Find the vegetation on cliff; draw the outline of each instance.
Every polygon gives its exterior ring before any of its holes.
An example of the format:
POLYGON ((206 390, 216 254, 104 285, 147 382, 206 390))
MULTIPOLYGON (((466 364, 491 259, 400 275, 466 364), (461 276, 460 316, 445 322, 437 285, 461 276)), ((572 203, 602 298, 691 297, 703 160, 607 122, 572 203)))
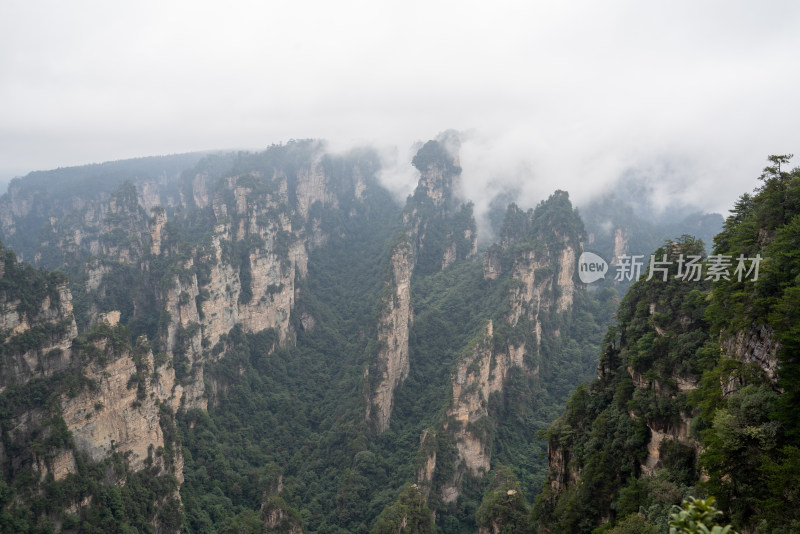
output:
MULTIPOLYGON (((531 210, 509 205, 498 228, 499 240, 479 259, 472 203, 459 197, 458 140, 451 131, 421 146, 413 163, 420 172, 419 186, 402 209, 378 183, 379 157, 370 149, 332 155, 317 140, 294 141, 259 152, 170 158, 54 171, 65 180, 58 196, 42 190, 46 174, 15 182, 3 206, 14 205, 0 228, 30 262, 63 270, 63 274, 35 270, 4 250, 0 291, 31 322, 29 330, 3 331, 4 380, 0 394, 3 529, 16 531, 119 532, 388 532, 524 532, 534 530, 530 504, 547 476, 546 444, 537 434, 550 426, 577 385, 591 377, 618 294, 610 283, 590 291, 576 281, 575 262, 588 235, 566 192, 558 191, 531 210), (385 364, 376 355, 405 355, 380 428, 368 417, 385 364), (113 413, 117 426, 92 434, 113 413), (387 314, 402 298, 409 300, 403 313, 387 314), (15 370, 37 359, 24 376, 15 370)), ((607 519, 630 525, 668 519, 669 507, 691 492, 700 472, 691 440, 711 439, 720 403, 727 403, 726 428, 773 415, 751 410, 751 404, 688 394, 687 383, 705 389, 702 373, 716 370, 714 298, 708 283, 654 283, 635 285, 619 310, 620 325, 607 337, 598 385, 577 388, 563 418, 550 430, 551 451, 576 473, 549 487, 536 512, 539 522, 556 521, 565 529, 590 529, 607 519), (688 437, 680 433, 688 413, 704 422, 688 437), (650 434, 662 436, 661 448, 648 450, 650 434), (666 472, 642 479, 643 467, 666 472), (574 481, 595 481, 582 489, 574 481)), ((788 423, 782 423, 765 461, 751 467, 789 485, 792 453, 785 448, 788 423)), ((765 261, 761 273, 787 295, 760 315, 766 323, 778 309, 791 318, 791 280, 779 277, 785 268, 765 261)), ((700 242, 686 238, 657 252, 669 255, 701 251, 700 242)), ((756 392, 779 411, 781 394, 768 384, 756 392)), ((782 346, 789 346, 792 321, 772 327, 782 346)), ((793 236, 777 227, 771 242, 790 242, 793 236)))
POLYGON ((634 521, 666 533, 669 509, 689 495, 714 495, 726 519, 737 529, 779 533, 800 529, 796 491, 792 488, 800 473, 798 399, 800 368, 796 311, 800 309, 798 235, 800 216, 800 169, 785 171, 789 156, 772 156, 755 195, 743 195, 717 237, 705 273, 726 270, 725 276, 704 276, 693 283, 679 276, 678 256, 702 255, 702 244, 688 237, 664 245, 653 254, 658 261, 665 256, 672 262, 666 282, 659 271, 651 280, 642 279, 633 286, 620 305, 617 326, 610 329, 598 367, 598 380, 574 392, 565 412, 549 429, 551 475, 534 513, 539 524, 554 531, 599 532, 634 521))

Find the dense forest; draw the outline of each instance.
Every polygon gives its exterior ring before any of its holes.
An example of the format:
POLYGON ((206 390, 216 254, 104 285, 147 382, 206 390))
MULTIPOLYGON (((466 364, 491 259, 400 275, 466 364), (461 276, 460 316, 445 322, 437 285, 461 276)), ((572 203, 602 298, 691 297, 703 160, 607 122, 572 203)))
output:
POLYGON ((568 402, 564 413, 548 430, 551 465, 550 483, 538 498, 534 512, 537 522, 553 532, 666 532, 672 506, 691 496, 713 496, 726 521, 743 532, 789 533, 800 530, 796 484, 800 477, 797 404, 797 311, 800 307, 798 247, 800 212, 800 169, 784 170, 791 156, 771 156, 755 195, 743 194, 714 240, 713 253, 706 266, 711 274, 688 284, 677 259, 702 254, 703 244, 689 236, 665 243, 653 256, 672 260, 666 280, 660 275, 634 284, 619 306, 616 325, 608 329, 598 367, 598 379, 577 389, 568 402))
POLYGON ((678 258, 703 257, 704 274, 715 269, 702 239, 714 234, 714 217, 689 214, 660 230, 610 196, 578 210, 561 190, 531 208, 495 203, 496 242, 479 247, 472 203, 461 197, 457 135, 449 131, 421 146, 413 160, 420 184, 401 206, 379 182, 380 159, 370 148, 330 155, 319 141, 299 140, 258 152, 173 156, 38 173, 14 181, 0 202, 3 264, 0 273, 0 326, 1 528, 3 532, 445 532, 667 532, 674 506, 689 498, 714 496, 723 521, 742 531, 791 532, 799 526, 791 508, 798 471, 796 330, 800 170, 785 171, 789 157, 774 157, 756 194, 743 196, 713 242, 712 254, 729 263, 729 276, 687 281, 678 258), (670 267, 630 285, 608 279, 589 286, 578 282, 577 260, 583 249, 603 254, 652 254, 670 267), (760 270, 735 274, 739 255, 760 270), (612 231, 596 232, 607 221, 612 231))

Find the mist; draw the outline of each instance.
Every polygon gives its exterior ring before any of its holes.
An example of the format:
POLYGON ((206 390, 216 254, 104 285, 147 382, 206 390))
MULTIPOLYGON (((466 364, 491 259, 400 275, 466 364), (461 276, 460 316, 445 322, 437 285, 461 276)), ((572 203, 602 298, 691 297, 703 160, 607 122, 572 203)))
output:
POLYGON ((459 2, 345 3, 301 2, 283 3, 235 2, 224 7, 210 2, 139 3, 127 6, 88 0, 67 4, 47 0, 0 4, 0 181, 38 170, 144 156, 221 149, 259 149, 294 138, 322 138, 335 150, 365 144, 380 147, 386 167, 380 178, 401 199, 413 189, 417 176, 410 164, 414 146, 450 128, 460 131, 463 196, 475 202, 476 213, 483 215, 495 195, 512 191, 521 206, 530 207, 557 189, 567 190, 578 206, 601 194, 626 191, 632 184, 647 189, 645 210, 660 215, 677 204, 725 214, 739 195, 752 190, 769 154, 800 152, 799 108, 793 104, 800 89, 800 73, 791 67, 800 44, 800 6, 793 2, 733 2, 702 4, 684 1, 655 6, 627 1, 538 4, 459 2))

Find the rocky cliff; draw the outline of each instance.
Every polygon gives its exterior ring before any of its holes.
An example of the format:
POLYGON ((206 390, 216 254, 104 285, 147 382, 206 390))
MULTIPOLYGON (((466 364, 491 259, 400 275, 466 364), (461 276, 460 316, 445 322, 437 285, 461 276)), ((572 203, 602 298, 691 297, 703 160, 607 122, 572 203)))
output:
POLYGON ((22 384, 35 377, 48 377, 70 366, 72 340, 77 334, 77 328, 72 311, 72 298, 65 279, 57 273, 42 275, 23 265, 17 264, 15 255, 0 246, 0 335, 2 339, 3 364, 0 370, 0 393, 8 386, 22 384))
MULTIPOLYGON (((114 484, 125 484, 125 479, 145 471, 152 477, 173 477, 177 483, 158 499, 172 514, 178 486, 183 479, 181 450, 174 428, 174 413, 195 408, 206 410, 220 385, 207 369, 225 355, 224 337, 234 328, 244 332, 274 331, 277 345, 291 346, 297 337, 292 319, 298 282, 307 275, 310 252, 326 243, 329 235, 339 235, 348 217, 360 212, 375 188, 375 156, 368 152, 332 157, 323 153, 319 142, 298 142, 257 154, 240 154, 238 158, 210 158, 177 176, 128 176, 118 188, 54 197, 20 180, 0 202, 14 207, 3 216, 1 231, 16 242, 40 223, 42 239, 23 249, 39 264, 62 265, 70 280, 58 273, 43 275, 18 263, 12 253, 4 251, 0 281, 0 330, 5 363, 0 370, 0 393, 8 398, 0 460, 13 466, 11 479, 32 468, 41 482, 51 474, 58 483, 87 475, 84 466, 124 459, 125 473, 108 479, 114 484), (13 403, 13 396, 33 382, 47 386, 53 405, 13 403), (46 440, 47 447, 22 445, 46 440)), ((408 370, 407 328, 411 319, 409 258, 397 257, 393 281, 398 290, 387 304, 394 309, 381 328, 387 349, 401 354, 387 359, 400 365, 387 368, 387 382, 392 390, 408 370), (390 333, 405 322, 405 332, 390 333)), ((64 505, 80 512, 95 496, 84 494, 64 505)), ((264 521, 272 528, 284 519, 265 515, 264 521)))
POLYGON ((119 337, 127 332, 114 332, 115 325, 104 323, 81 343, 81 359, 85 362, 84 377, 92 386, 75 395, 63 394, 61 398, 62 417, 71 433, 77 450, 95 463, 102 461, 113 451, 125 456, 132 471, 138 471, 155 463, 163 470, 172 472, 178 479, 183 480, 179 464, 164 465, 163 449, 174 444, 166 444, 161 421, 162 404, 176 410, 178 399, 174 398, 175 373, 162 358, 157 364, 150 348, 143 339, 138 347, 130 347, 120 342, 119 337))
POLYGON ((560 219, 574 222, 571 205, 565 195, 558 193, 534 210, 524 213, 514 206, 509 207, 505 240, 486 251, 482 277, 497 287, 506 305, 506 313, 484 323, 482 330, 461 354, 451 378, 452 398, 439 432, 447 435, 453 448, 451 455, 440 454, 446 449, 425 447, 424 461, 418 470, 418 483, 425 488, 436 486, 437 496, 446 504, 456 503, 467 478, 481 478, 493 468, 492 454, 497 427, 506 424, 502 406, 507 404, 507 382, 515 375, 538 385, 542 364, 547 368, 560 358, 566 339, 570 337, 570 320, 576 292, 583 291, 574 281, 576 254, 580 249, 580 226, 561 225, 560 219), (512 220, 519 217, 519 228, 511 228, 512 220), (432 471, 432 464, 442 475, 437 477, 432 471))
POLYGON ((403 215, 403 234, 394 247, 390 262, 390 275, 387 279, 378 320, 378 349, 371 366, 366 373, 368 393, 367 398, 366 419, 372 421, 379 434, 388 428, 397 387, 405 380, 409 371, 408 339, 410 326, 413 320, 413 307, 411 297, 411 279, 414 272, 429 273, 446 269, 457 261, 474 257, 477 252, 477 237, 470 205, 458 205, 460 169, 458 156, 459 142, 455 132, 445 132, 436 139, 424 144, 413 159, 413 164, 419 172, 420 176, 414 195, 408 198, 403 215))
MULTIPOLYGON (((0 232, 22 246, 26 259, 62 269, 33 300, 7 296, 2 302, 7 367, 0 399, 4 425, 0 463, 14 502, 0 502, 16 518, 44 529, 30 510, 45 510, 56 531, 85 523, 99 530, 120 524, 142 531, 223 531, 246 527, 300 531, 300 516, 310 531, 366 532, 392 513, 410 519, 404 500, 390 504, 417 475, 412 502, 444 531, 476 531, 476 504, 489 496, 522 510, 543 477, 543 445, 536 437, 572 388, 592 371, 601 328, 614 291, 587 291, 575 281, 575 261, 581 251, 582 225, 565 192, 557 192, 534 209, 508 208, 499 243, 478 262, 472 206, 461 198, 457 138, 448 133, 421 146, 414 160, 420 183, 403 210, 376 182, 377 156, 367 149, 334 156, 314 141, 298 141, 259 152, 205 157, 173 173, 122 172, 106 186, 55 197, 23 180, 15 182, 16 213, 4 214, 0 232), (503 483, 485 492, 500 470, 503 483), (22 245, 22 235, 39 237, 22 245)), ((481 528, 502 528, 494 514, 481 528)), ((64 174, 80 184, 83 170, 64 174)), ((630 376, 650 380, 638 366, 630 376)))
MULTIPOLYGON (((725 427, 717 407, 738 396, 753 394, 753 381, 768 390, 774 388, 778 345, 773 332, 766 328, 731 333, 720 326, 730 321, 730 311, 723 312, 725 319, 712 328, 714 301, 719 297, 709 280, 686 281, 678 273, 677 258, 704 254, 703 243, 688 235, 656 249, 655 258, 668 258, 670 269, 665 278, 642 279, 633 284, 617 310, 617 324, 608 331, 597 369, 597 379, 588 387, 581 386, 569 400, 564 414, 550 427, 548 449, 549 474, 547 487, 536 507, 544 531, 587 531, 600 524, 620 522, 642 505, 646 510, 645 520, 654 525, 666 525, 669 508, 680 500, 680 492, 709 476, 701 469, 716 463, 703 458, 705 449, 719 447, 719 442, 707 438, 722 430, 728 440, 736 432, 725 427), (641 492, 633 504, 626 504, 628 488, 641 492), (574 505, 578 513, 558 512, 574 505)), ((754 418, 744 433, 755 432, 759 424, 754 418)))
MULTIPOLYGON (((34 500, 47 488, 57 488, 59 508, 51 503, 49 517, 58 524, 63 520, 62 510, 74 512, 97 502, 102 485, 125 484, 128 473, 148 469, 153 481, 163 478, 182 480, 180 449, 176 446, 174 432, 164 432, 171 424, 172 406, 177 406, 173 395, 174 371, 165 360, 156 361, 145 339, 135 348, 129 345, 129 330, 117 324, 119 312, 107 313, 88 334, 78 337, 71 301, 72 297, 61 274, 37 271, 17 262, 13 253, 1 249, 3 267, 0 282, 0 300, 3 304, 3 343, 0 347, 4 361, 0 394, 2 436, 0 453, 5 475, 15 482, 18 494, 34 500), (90 471, 111 460, 112 455, 124 460, 119 469, 98 487, 65 492, 64 488, 87 476, 90 471)), ((161 486, 159 498, 163 504, 177 500, 177 485, 168 482, 161 486)), ((152 525, 161 522, 152 516, 152 525)))
POLYGON ((378 376, 376 385, 367 406, 367 420, 374 420, 377 431, 383 433, 388 427, 394 400, 394 393, 396 389, 409 374, 409 329, 413 321, 413 312, 411 300, 411 276, 413 265, 411 247, 405 240, 395 246, 391 259, 392 277, 386 288, 382 301, 384 308, 379 318, 378 337, 377 367, 375 372, 378 376))

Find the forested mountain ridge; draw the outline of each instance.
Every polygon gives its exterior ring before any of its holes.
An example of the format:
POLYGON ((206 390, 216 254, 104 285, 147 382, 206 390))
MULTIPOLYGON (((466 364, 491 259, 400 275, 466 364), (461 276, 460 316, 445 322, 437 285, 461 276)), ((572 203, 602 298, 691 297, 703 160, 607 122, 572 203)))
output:
POLYGON ((473 257, 477 252, 476 226, 472 214, 471 204, 462 205, 457 197, 461 170, 458 160, 459 141, 455 132, 445 132, 436 140, 429 141, 421 147, 412 162, 421 175, 414 193, 407 201, 403 216, 402 229, 392 249, 391 272, 382 301, 384 308, 379 318, 377 354, 371 368, 366 371, 371 392, 367 404, 367 419, 372 420, 378 432, 383 432, 388 426, 394 400, 394 391, 409 374, 409 328, 413 322, 413 311, 411 295, 411 279, 414 271, 430 274, 446 269, 457 261, 473 257))
POLYGON ((547 532, 666 532, 670 507, 689 495, 712 495, 735 528, 745 532, 796 532, 800 528, 795 485, 800 475, 797 405, 798 396, 797 349, 798 272, 798 222, 800 218, 800 169, 784 170, 790 156, 771 156, 756 195, 743 194, 714 241, 715 260, 705 264, 713 275, 687 280, 679 259, 702 254, 702 245, 690 237, 668 242, 653 255, 671 262, 666 281, 661 274, 634 284, 619 307, 616 326, 609 330, 598 368, 598 380, 574 393, 564 413, 549 429, 549 480, 534 509, 538 524, 547 532))
MULTIPOLYGON (((217 157, 205 157, 200 153, 171 156, 144 158, 31 173, 25 177, 12 180, 7 193, 0 197, 0 231, 6 246, 14 250, 20 258, 31 263, 53 269, 62 266, 63 256, 75 253, 79 247, 98 253, 100 246, 99 238, 102 231, 102 214, 110 208, 107 203, 110 197, 126 180, 135 183, 142 208, 147 212, 155 206, 171 207, 188 200, 184 197, 188 192, 204 195, 202 188, 187 188, 185 179, 190 177, 189 171, 203 159, 203 166, 212 167, 217 164, 228 170, 234 161, 230 154, 217 157)), ((199 173, 192 175, 191 180, 204 172, 198 168, 199 173)))
MULTIPOLYGON (((318 142, 296 142, 258 154, 227 157, 226 176, 216 173, 218 158, 208 157, 192 172, 185 173, 178 196, 167 198, 175 203, 167 208, 155 206, 146 214, 147 192, 158 197, 157 183, 124 181, 108 195, 101 188, 84 196, 50 197, 38 189, 15 184, 18 194, 29 193, 35 200, 8 214, 20 217, 5 228, 11 237, 26 234, 26 220, 44 224, 29 252, 42 263, 53 261, 68 274, 73 299, 63 277, 54 296, 31 304, 24 285, 15 285, 7 298, 10 335, 5 341, 4 385, 11 406, 16 406, 13 395, 39 378, 42 391, 35 400, 47 403, 69 448, 69 458, 58 461, 56 486, 73 485, 110 452, 121 454, 132 473, 153 464, 153 454, 170 449, 170 472, 181 480, 182 449, 163 437, 161 426, 168 425, 176 438, 173 414, 195 407, 205 410, 209 399, 216 400, 226 383, 205 378, 204 363, 216 361, 225 348, 217 342, 235 326, 242 331, 265 331, 270 339, 264 349, 293 344, 295 329, 288 321, 295 299, 295 282, 306 273, 308 252, 328 239, 319 229, 324 218, 337 217, 325 204, 341 207, 352 215, 359 210, 358 199, 371 194, 366 180, 374 179, 374 155, 353 153, 347 163, 322 155, 318 142), (36 217, 48 204, 43 198, 68 211, 61 217, 36 217), (58 371, 75 377, 68 400, 57 396, 64 382, 58 371), (48 313, 56 304, 63 306, 55 327, 48 313), (76 327, 76 320, 88 340, 74 339, 76 327), (91 385, 88 395, 81 393, 85 384, 91 385), (115 342, 102 340, 107 333, 115 342), (21 365, 10 366, 12 357, 21 365)), ((35 401, 19 415, 27 427, 9 415, 3 437, 9 451, 7 479, 19 483, 21 474, 37 468, 26 459, 25 433, 36 435, 43 418, 35 401)), ((80 502, 99 502, 98 490, 84 487, 69 506, 52 510, 56 526, 80 511, 80 502)), ((101 521, 161 528, 156 512, 127 511, 101 521)), ((169 531, 181 523, 181 509, 162 501, 170 509, 169 531)), ((20 495, 41 486, 36 481, 23 486, 20 495)), ((7 268, 3 281, 10 284, 16 270, 7 268)), ((176 185, 164 178, 168 194, 176 185)), ((10 251, 6 264, 17 265, 10 251)), ((335 222, 326 227, 338 230, 335 222)))
POLYGON ((295 141, 256 153, 178 156, 54 171, 66 181, 46 192, 47 172, 20 179, 2 200, 1 236, 33 263, 62 271, 52 274, 18 264, 9 250, 0 289, 14 287, 6 296, 2 404, 3 481, 1 526, 5 531, 138 532, 391 532, 414 523, 420 531, 463 532, 510 527, 503 507, 510 490, 521 512, 546 478, 545 445, 537 436, 560 412, 571 390, 591 376, 617 293, 611 285, 590 292, 577 280, 576 261, 588 236, 566 193, 559 191, 533 209, 507 206, 499 242, 479 255, 472 205, 460 196, 459 137, 449 131, 421 146, 413 161, 420 183, 402 208, 378 182, 379 158, 369 148, 331 155, 319 141, 295 141))

